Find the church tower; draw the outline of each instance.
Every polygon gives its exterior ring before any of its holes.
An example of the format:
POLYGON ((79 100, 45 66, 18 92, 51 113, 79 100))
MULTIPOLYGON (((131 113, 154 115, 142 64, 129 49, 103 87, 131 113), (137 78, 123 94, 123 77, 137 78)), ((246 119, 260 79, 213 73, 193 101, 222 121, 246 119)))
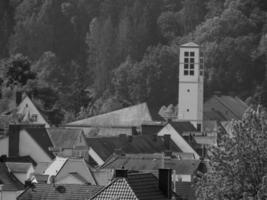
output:
POLYGON ((178 120, 182 120, 189 121, 201 132, 203 128, 203 89, 204 73, 203 60, 200 54, 200 46, 192 42, 191 42, 186 44, 185 44, 180 47, 180 52, 179 75, 179 81, 178 116, 178 120))

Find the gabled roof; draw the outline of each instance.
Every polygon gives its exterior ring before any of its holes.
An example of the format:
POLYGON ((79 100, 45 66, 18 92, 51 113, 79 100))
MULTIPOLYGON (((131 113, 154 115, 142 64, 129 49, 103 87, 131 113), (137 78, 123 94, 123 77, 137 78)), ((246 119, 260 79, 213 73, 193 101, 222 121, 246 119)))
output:
POLYGON ((88 164, 83 160, 85 159, 77 159, 56 157, 56 158, 46 170, 44 174, 47 175, 51 176, 52 175, 56 176, 56 180, 57 180, 67 176, 66 175, 75 173, 82 177, 89 183, 94 184, 96 182, 88 164))
MULTIPOLYGON (((160 153, 166 151, 167 149, 164 142, 164 138, 159 136, 155 137, 149 136, 150 135, 129 136, 123 135, 125 136, 113 137, 102 137, 86 138, 88 146, 92 148, 102 159, 103 160, 105 160, 110 156, 117 150, 119 149, 122 153, 130 153, 134 154, 145 153, 160 153)), ((170 139, 170 149, 175 152, 181 152, 181 150, 176 146, 174 142, 170 139)))
POLYGON ((167 199, 162 193, 158 186, 158 181, 156 177, 152 174, 150 173, 135 173, 133 174, 128 174, 127 178, 115 178, 110 185, 109 185, 96 194, 92 199, 97 200, 109 200, 115 198, 119 199, 138 200, 167 200, 167 199))
POLYGON ((187 43, 180 46, 182 47, 199 47, 199 45, 193 42, 189 42, 187 43))
POLYGON ((24 188, 23 184, 11 173, 9 171, 5 163, 1 162, 0 163, 0 181, 3 185, 2 190, 5 191, 16 191, 23 190, 24 188))
POLYGON ((142 154, 141 155, 135 154, 129 154, 122 156, 114 155, 114 158, 106 162, 101 168, 114 169, 119 169, 123 168, 128 170, 145 171, 157 170, 160 168, 169 168, 175 170, 176 170, 176 174, 192 175, 198 169, 200 162, 200 160, 182 160, 176 159, 164 158, 164 156, 157 154, 146 154, 148 155, 142 154))
POLYGON ((242 116, 248 107, 245 102, 242 101, 242 100, 237 97, 235 97, 223 95, 217 96, 219 95, 213 95, 213 96, 206 101, 205 100, 204 107, 204 118, 209 120, 230 121, 233 119, 239 120, 243 117, 242 116), (211 120, 211 117, 215 117, 213 118, 211 120))
POLYGON ((161 119, 159 115, 157 115, 156 111, 148 106, 147 103, 143 103, 136 105, 117 110, 103 114, 102 114, 85 119, 69 123, 68 125, 73 125, 73 126, 77 125, 81 126, 83 125, 87 126, 106 127, 112 127, 139 126, 145 121, 150 121, 157 120, 161 119))
POLYGON ((57 185, 49 184, 35 184, 34 189, 29 188, 25 190, 22 194, 18 196, 17 200, 69 200, 67 199, 76 200, 82 200, 89 199, 103 187, 101 186, 92 185, 64 184, 57 185))
POLYGON ((42 128, 25 128, 25 129, 27 132, 36 142, 46 153, 51 159, 55 158, 54 154, 49 150, 49 147, 53 147, 53 145, 45 128, 44 127, 42 128))
POLYGON ((59 128, 48 128, 47 131, 49 135, 54 147, 59 148, 65 148, 72 149, 74 146, 76 140, 82 133, 83 132, 82 129, 77 129, 59 128))

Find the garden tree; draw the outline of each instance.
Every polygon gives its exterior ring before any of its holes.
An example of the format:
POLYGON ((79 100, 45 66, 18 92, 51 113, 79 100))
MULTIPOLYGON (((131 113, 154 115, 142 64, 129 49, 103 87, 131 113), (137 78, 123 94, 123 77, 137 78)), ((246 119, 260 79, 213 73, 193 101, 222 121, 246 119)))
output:
POLYGON ((4 85, 4 86, 13 88, 17 86, 17 87, 21 88, 23 86, 27 84, 28 80, 33 79, 35 79, 36 75, 31 69, 31 64, 29 60, 26 56, 24 56, 21 54, 16 54, 16 55, 9 57, 11 58, 3 59, 0 64, 1 71, 3 72, 2 76, 1 74, 4 85))
POLYGON ((252 110, 248 110, 244 115, 243 121, 233 121, 233 136, 225 135, 219 143, 217 147, 212 147, 208 150, 210 170, 199 178, 196 183, 196 191, 198 199, 203 199, 207 200, 211 199, 215 200, 226 199, 233 200, 242 199, 244 192, 247 196, 251 196, 255 199, 262 186, 262 177, 266 175, 267 171, 267 151, 266 147, 267 143, 267 117, 265 109, 258 112, 252 110))
POLYGON ((37 79, 33 80, 30 80, 24 88, 24 90, 30 97, 39 110, 43 113, 46 119, 48 120, 49 124, 57 126, 58 125, 64 120, 64 111, 60 105, 59 104, 59 95, 58 91, 54 88, 49 86, 46 84, 44 85, 42 81, 40 81, 37 79))

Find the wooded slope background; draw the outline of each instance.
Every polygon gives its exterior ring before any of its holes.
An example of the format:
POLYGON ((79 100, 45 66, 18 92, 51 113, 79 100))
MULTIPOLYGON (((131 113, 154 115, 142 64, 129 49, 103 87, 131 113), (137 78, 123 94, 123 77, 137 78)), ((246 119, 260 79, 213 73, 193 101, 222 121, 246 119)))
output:
MULTIPOLYGON (((57 125, 63 120, 67 121, 109 111, 126 106, 146 101, 155 106, 177 104, 178 90, 178 81, 179 45, 192 40, 201 45, 205 60, 205 97, 209 96, 215 91, 237 95, 244 99, 267 90, 265 71, 267 64, 267 0, 261 0, 55 0, 0 0, 0 58, 2 86, 2 99, 8 98, 12 92, 18 88, 29 92, 34 99, 38 100, 42 108, 58 115, 50 120, 57 125)), ((257 100, 263 101, 265 95, 257 100)), ((1 109, 6 106, 2 102, 1 109)))

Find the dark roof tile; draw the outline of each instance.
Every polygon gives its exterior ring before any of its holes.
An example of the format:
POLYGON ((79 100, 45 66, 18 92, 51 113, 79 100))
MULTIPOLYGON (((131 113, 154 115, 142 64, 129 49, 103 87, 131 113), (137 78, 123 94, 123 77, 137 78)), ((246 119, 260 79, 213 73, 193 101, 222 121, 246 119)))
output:
POLYGON ((89 199, 103 187, 101 186, 86 185, 74 184, 62 184, 53 186, 53 184, 35 184, 35 186, 33 189, 29 188, 24 191, 17 199, 20 200, 65 200, 69 199, 74 200, 80 200, 89 199))
MULTIPOLYGON (((124 153, 130 153, 134 154, 143 153, 158 153, 166 151, 167 149, 164 143, 164 138, 158 136, 156 140, 151 136, 147 135, 137 136, 132 136, 128 137, 125 135, 126 136, 112 137, 103 137, 87 138, 87 142, 88 146, 93 148, 100 157, 104 160, 105 160, 109 157, 118 149, 119 149, 124 153)), ((177 152, 181 152, 181 151, 171 139, 170 141, 170 150, 177 152)))
POLYGON ((49 149, 49 147, 53 147, 53 145, 45 128, 27 128, 25 129, 28 133, 39 145, 47 154, 51 159, 55 158, 55 156, 49 149))
POLYGON ((115 178, 111 183, 111 184, 106 187, 98 193, 91 199, 100 200, 107 200, 111 199, 115 197, 119 199, 123 199, 134 200, 136 199, 141 200, 167 200, 167 199, 163 194, 159 188, 158 185, 158 181, 156 177, 152 174, 150 173, 135 173, 133 174, 128 174, 127 178, 115 178))

